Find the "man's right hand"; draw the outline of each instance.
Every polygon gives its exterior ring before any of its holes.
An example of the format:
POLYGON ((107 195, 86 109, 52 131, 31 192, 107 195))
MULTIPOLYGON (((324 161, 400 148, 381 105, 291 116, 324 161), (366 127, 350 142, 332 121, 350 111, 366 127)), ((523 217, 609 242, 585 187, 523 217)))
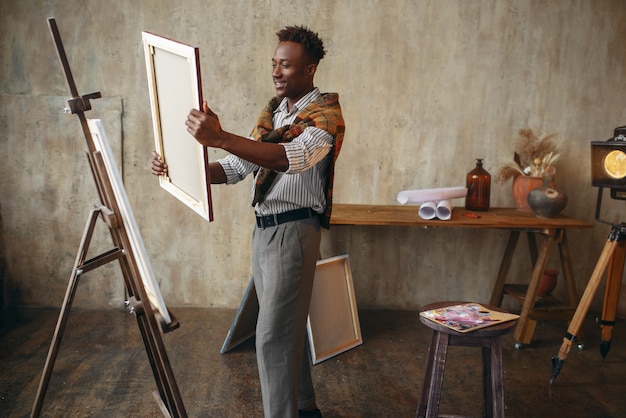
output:
POLYGON ((152 155, 153 157, 151 163, 151 170, 152 174, 156 176, 167 175, 168 172, 166 163, 162 161, 161 157, 156 151, 152 151, 152 155))

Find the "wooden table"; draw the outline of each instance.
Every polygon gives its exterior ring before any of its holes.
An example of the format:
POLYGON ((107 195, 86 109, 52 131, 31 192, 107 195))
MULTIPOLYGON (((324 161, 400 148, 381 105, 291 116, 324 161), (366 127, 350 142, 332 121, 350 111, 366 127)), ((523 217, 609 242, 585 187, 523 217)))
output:
POLYGON ((554 218, 540 218, 531 213, 520 211, 514 208, 493 208, 486 212, 476 212, 468 211, 463 208, 453 208, 451 220, 442 221, 437 219, 427 220, 421 219, 417 214, 418 207, 412 205, 382 205, 334 204, 331 220, 331 225, 407 226, 481 228, 510 230, 509 237, 496 279, 489 305, 501 306, 504 295, 507 294, 521 301, 522 307, 514 335, 517 349, 523 344, 530 344, 538 318, 570 320, 579 301, 572 270, 566 230, 572 228, 593 228, 593 224, 561 215, 554 218), (537 289, 554 243, 558 247, 562 270, 567 289, 568 301, 564 304, 552 297, 537 298, 537 289), (506 284, 506 279, 521 232, 526 232, 533 266, 533 270, 528 285, 506 284), (538 249, 536 238, 537 234, 545 237, 542 246, 538 249))

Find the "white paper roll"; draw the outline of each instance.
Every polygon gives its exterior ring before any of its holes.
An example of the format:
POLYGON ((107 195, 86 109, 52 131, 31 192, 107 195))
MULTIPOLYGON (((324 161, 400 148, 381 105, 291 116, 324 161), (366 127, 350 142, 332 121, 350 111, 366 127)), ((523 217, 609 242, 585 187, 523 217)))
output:
POLYGON ((429 202, 424 202, 420 207, 418 211, 418 215, 423 219, 428 220, 435 218, 437 216, 436 211, 436 203, 432 201, 427 201, 429 202))
POLYGON ((452 206, 450 200, 443 200, 439 202, 438 201, 436 209, 437 217, 441 220, 448 220, 451 218, 452 206))
POLYGON ((466 196, 467 192, 467 187, 449 187, 447 188, 421 189, 417 190, 407 190, 399 192, 397 196, 398 202, 402 204, 411 203, 415 203, 432 202, 457 198, 462 198, 466 196))

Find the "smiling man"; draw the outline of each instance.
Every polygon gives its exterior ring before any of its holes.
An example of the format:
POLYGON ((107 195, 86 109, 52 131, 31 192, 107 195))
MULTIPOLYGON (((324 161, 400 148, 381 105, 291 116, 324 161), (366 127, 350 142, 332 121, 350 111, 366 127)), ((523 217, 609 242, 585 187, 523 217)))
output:
MULTIPOLYGON (((337 93, 321 93, 314 85, 314 75, 325 52, 322 40, 306 27, 292 26, 278 32, 278 43, 272 59, 272 78, 277 94, 262 111, 250 137, 246 138, 222 130, 218 117, 204 102, 202 111, 192 109, 186 122, 187 130, 203 145, 227 150, 231 155, 210 164, 211 183, 235 184, 254 172, 255 177, 252 200, 256 218, 253 234, 252 267, 259 308, 256 335, 257 358, 265 417, 281 418, 292 417, 322 417, 316 404, 306 340, 306 324, 321 236, 321 227, 329 228, 332 205, 332 192, 335 162, 341 147, 345 128, 337 93)), ((168 169, 156 153, 152 161, 152 174, 161 175, 168 169)))

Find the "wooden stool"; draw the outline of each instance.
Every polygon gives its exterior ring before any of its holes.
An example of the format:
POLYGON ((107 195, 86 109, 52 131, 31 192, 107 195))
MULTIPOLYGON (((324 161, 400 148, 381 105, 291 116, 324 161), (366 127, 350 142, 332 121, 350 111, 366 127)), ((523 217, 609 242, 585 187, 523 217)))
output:
MULTIPOLYGON (((433 330, 433 334, 424 373, 424 377, 416 417, 434 418, 438 416, 438 411, 441 393, 448 346, 457 346, 482 347, 483 377, 483 417, 500 418, 504 417, 504 397, 501 346, 500 336, 509 332, 514 328, 516 321, 514 320, 464 333, 458 332, 421 316, 420 321, 425 325, 433 330)), ((449 302, 434 303, 423 307, 421 311, 425 311, 468 302, 449 302)), ((507 312, 500 308, 487 305, 482 305, 492 310, 507 312)))

